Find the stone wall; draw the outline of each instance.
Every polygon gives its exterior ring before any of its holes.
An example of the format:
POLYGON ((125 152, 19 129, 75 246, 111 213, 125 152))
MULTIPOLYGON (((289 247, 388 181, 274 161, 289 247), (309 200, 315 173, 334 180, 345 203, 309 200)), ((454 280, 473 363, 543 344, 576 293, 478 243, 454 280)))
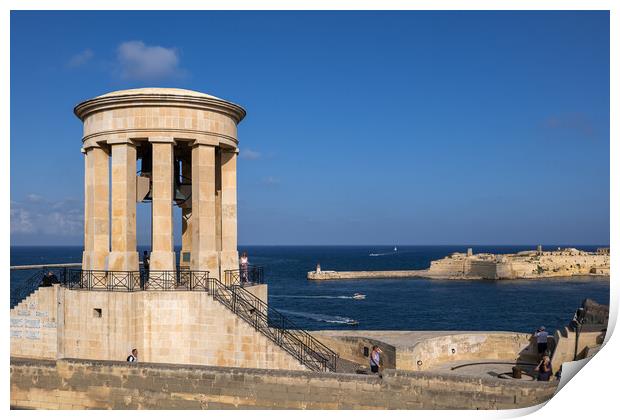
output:
MULTIPOLYGON (((104 360, 125 360, 132 348, 138 348, 140 361, 275 369, 306 370, 297 360, 218 302, 205 292, 185 291, 112 292, 98 291, 70 290, 56 286, 48 288, 41 288, 11 311, 11 356, 22 357, 95 359, 104 360)), ((255 287, 254 291, 260 295, 266 295, 266 285, 255 287)))
POLYGON ((359 364, 367 369, 369 368, 369 361, 370 353, 374 345, 378 345, 382 352, 381 358, 382 368, 387 369, 392 369, 396 368, 396 355, 397 351, 394 346, 378 340, 361 336, 336 336, 317 333, 312 333, 316 338, 332 350, 339 354, 340 357, 359 364), (368 354, 364 353, 366 348, 368 354))
POLYGON ((466 262, 465 258, 459 258, 445 257, 445 258, 433 261, 431 261, 430 267, 428 270, 429 275, 436 277, 444 277, 448 278, 456 276, 464 276, 467 271, 466 262))
POLYGON ((264 409, 505 409, 526 407, 543 403, 552 397, 558 383, 515 382, 493 378, 483 379, 450 374, 433 374, 422 372, 385 371, 382 379, 377 376, 195 366, 144 364, 131 365, 120 362, 70 360, 48 361, 28 359, 11 359, 11 408, 59 409, 111 408, 116 409, 224 409, 239 408, 264 409))
POLYGON ((484 261, 478 260, 468 259, 466 271, 465 271, 468 276, 478 277, 486 279, 497 279, 497 264, 493 261, 484 261))
POLYGON ((428 370, 440 366, 475 360, 519 361, 536 361, 537 353, 536 343, 531 334, 471 332, 464 334, 445 335, 424 340, 409 349, 398 349, 397 353, 396 368, 406 370, 428 370))
MULTIPOLYGON (((554 372, 558 370, 564 362, 569 362, 574 360, 575 350, 576 335, 574 331, 570 331, 566 326, 563 330, 556 331, 555 336, 556 345, 551 362, 552 366, 554 372)), ((599 332, 581 332, 579 338, 577 345, 577 355, 578 359, 583 358, 588 356, 591 349, 599 347, 602 343, 604 339, 604 333, 599 332)))
POLYGON ((11 309, 10 336, 11 355, 16 354, 25 357, 52 359, 57 358, 57 302, 59 291, 59 285, 51 287, 43 287, 38 289, 11 309))

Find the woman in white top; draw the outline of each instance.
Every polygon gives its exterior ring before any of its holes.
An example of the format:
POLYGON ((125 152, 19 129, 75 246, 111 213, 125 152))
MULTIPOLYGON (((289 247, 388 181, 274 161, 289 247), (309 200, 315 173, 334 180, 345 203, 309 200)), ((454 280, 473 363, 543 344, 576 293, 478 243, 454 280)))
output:
POLYGON ((241 273, 241 281, 243 282, 247 282, 249 281, 248 276, 248 268, 249 262, 248 258, 247 253, 248 252, 244 251, 240 259, 241 273))

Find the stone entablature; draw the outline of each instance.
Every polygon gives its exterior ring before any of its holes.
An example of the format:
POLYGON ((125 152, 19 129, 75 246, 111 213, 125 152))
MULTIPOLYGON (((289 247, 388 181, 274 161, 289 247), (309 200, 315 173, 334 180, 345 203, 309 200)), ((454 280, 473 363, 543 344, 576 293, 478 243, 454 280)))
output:
POLYGON ((75 107, 75 113, 84 123, 83 143, 85 148, 92 146, 96 147, 100 142, 107 143, 118 138, 174 137, 211 145, 233 148, 237 148, 237 125, 247 114, 242 107, 228 101, 206 94, 189 90, 165 88, 143 88, 112 92, 83 102, 75 107))

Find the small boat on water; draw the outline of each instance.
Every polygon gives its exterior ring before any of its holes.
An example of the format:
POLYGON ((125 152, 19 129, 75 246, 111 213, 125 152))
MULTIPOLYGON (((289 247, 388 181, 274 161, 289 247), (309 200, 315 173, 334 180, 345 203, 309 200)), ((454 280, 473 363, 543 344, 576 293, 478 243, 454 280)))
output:
POLYGON ((347 325, 355 326, 359 325, 359 322, 356 320, 350 319, 352 320, 347 321, 346 324, 347 325))
POLYGON ((352 297, 353 299, 362 300, 360 299, 365 299, 366 297, 366 295, 361 293, 355 293, 352 297))

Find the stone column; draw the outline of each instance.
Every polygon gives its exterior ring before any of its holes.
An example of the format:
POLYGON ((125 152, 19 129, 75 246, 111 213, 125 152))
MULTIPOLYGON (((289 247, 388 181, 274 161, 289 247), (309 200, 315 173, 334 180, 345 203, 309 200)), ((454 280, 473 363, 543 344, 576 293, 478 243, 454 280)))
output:
POLYGON ((109 156, 106 150, 100 147, 89 147, 85 153, 85 215, 84 219, 85 227, 84 250, 82 268, 92 270, 106 270, 106 262, 109 252, 109 156))
POLYGON ((129 140, 116 140, 107 142, 112 145, 112 237, 108 268, 112 271, 135 271, 139 270, 138 255, 136 243, 136 146, 129 140))
POLYGON ((225 270, 239 270, 239 265, 237 243, 237 189, 236 166, 237 153, 233 150, 222 150, 221 155, 221 236, 222 243, 220 255, 221 273, 222 278, 225 270))
POLYGON ((174 165, 174 140, 170 138, 150 138, 149 140, 152 144, 153 168, 152 183, 152 251, 150 257, 150 270, 175 270, 176 260, 173 245, 173 232, 172 213, 174 165))
POLYGON ((209 270, 211 278, 219 275, 219 268, 218 253, 216 249, 215 209, 215 147, 211 145, 197 144, 192 148, 192 245, 190 266, 191 270, 209 270))
POLYGON ((93 236, 93 224, 94 220, 92 215, 94 206, 93 200, 94 194, 94 187, 92 179, 93 174, 92 163, 93 162, 92 153, 88 152, 93 149, 83 150, 85 166, 84 177, 84 248, 82 260, 82 270, 92 270, 92 256, 94 247, 93 236))
POLYGON ((94 270, 105 270, 107 266, 107 261, 110 249, 110 219, 109 194, 110 190, 109 179, 109 152, 103 148, 94 148, 90 150, 93 154, 94 192, 93 202, 94 204, 93 215, 94 219, 93 236, 94 245, 92 262, 94 270))
MULTIPOLYGON (((191 223, 192 207, 182 207, 182 243, 180 261, 180 266, 185 267, 189 267, 189 261, 185 261, 185 257, 188 253, 191 257, 192 239, 192 232, 191 223)), ((191 159, 184 159, 182 162, 182 175, 183 177, 191 180, 191 159)))

